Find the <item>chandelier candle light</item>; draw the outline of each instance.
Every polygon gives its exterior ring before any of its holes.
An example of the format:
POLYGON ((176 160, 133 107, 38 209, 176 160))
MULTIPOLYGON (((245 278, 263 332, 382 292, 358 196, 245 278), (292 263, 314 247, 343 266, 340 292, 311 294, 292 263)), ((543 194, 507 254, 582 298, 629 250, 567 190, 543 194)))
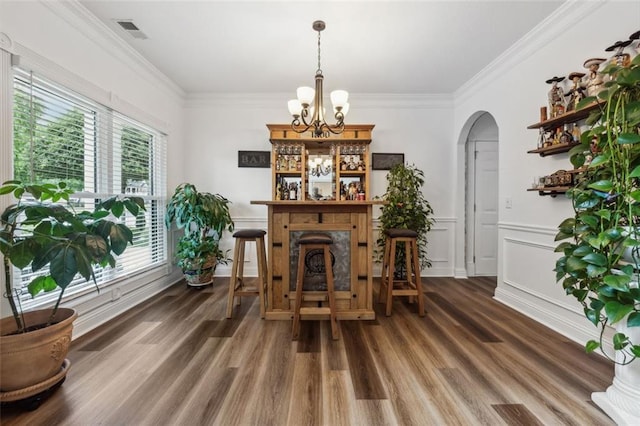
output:
POLYGON ((311 129, 313 138, 326 138, 330 136, 330 133, 339 134, 343 132, 344 128, 344 118, 349 109, 348 96, 348 92, 344 90, 334 90, 330 95, 333 106, 334 114, 336 121, 335 125, 328 124, 325 120, 325 110, 323 104, 323 76, 321 68, 321 39, 321 33, 326 26, 324 21, 318 20, 313 23, 313 29, 318 32, 318 66, 315 77, 315 90, 307 86, 297 88, 297 99, 289 100, 288 105, 289 111, 293 117, 291 128, 298 133, 303 133, 311 129))

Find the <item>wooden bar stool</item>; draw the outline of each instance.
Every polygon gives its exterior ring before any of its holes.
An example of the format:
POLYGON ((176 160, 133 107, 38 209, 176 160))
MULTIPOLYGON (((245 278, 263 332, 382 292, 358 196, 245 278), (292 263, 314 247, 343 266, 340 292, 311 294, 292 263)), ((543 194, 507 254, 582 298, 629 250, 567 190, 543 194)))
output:
MULTIPOLYGON (((299 249, 299 256, 297 270, 297 275, 295 292, 295 305, 292 332, 292 336, 293 340, 297 340, 299 336, 301 315, 308 315, 315 319, 319 315, 324 315, 329 314, 333 340, 338 340, 338 329, 337 324, 334 288, 334 279, 332 267, 330 247, 333 243, 333 239, 330 235, 322 233, 305 233, 298 239, 299 249), (310 250, 322 250, 324 257, 324 263, 327 287, 326 299, 329 306, 303 307, 302 306, 304 300, 303 287, 305 267, 305 257, 310 250)), ((313 300, 320 302, 320 300, 314 298, 313 300)))
POLYGON ((265 318, 265 289, 267 285, 267 265, 264 236, 266 231, 258 229, 246 229, 237 231, 233 235, 235 242, 234 256, 230 281, 227 309, 227 318, 232 318, 234 300, 237 296, 239 305, 241 296, 259 296, 260 304, 260 314, 261 318, 265 318), (245 288, 244 284, 244 261, 245 247, 246 243, 252 241, 256 242, 258 270, 258 283, 256 287, 245 288))
POLYGON ((416 295, 418 302, 418 310, 419 316, 425 316, 424 304, 420 273, 420 269, 417 242, 418 235, 416 231, 405 229, 399 229, 393 228, 385 231, 386 240, 383 261, 381 282, 379 294, 379 303, 385 301, 386 305, 386 316, 390 316, 392 308, 392 296, 408 296, 411 298, 416 295), (398 242, 404 242, 405 246, 405 255, 406 279, 397 279, 394 277, 395 269, 396 247, 398 242))

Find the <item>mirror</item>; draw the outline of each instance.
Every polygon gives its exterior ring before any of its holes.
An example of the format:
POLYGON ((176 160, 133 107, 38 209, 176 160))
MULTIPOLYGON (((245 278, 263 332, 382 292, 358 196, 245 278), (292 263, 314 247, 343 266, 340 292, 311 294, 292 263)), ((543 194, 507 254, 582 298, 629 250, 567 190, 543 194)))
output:
POLYGON ((333 156, 323 153, 316 153, 310 152, 307 157, 308 197, 313 200, 330 200, 334 199, 333 183, 335 180, 335 162, 333 156))

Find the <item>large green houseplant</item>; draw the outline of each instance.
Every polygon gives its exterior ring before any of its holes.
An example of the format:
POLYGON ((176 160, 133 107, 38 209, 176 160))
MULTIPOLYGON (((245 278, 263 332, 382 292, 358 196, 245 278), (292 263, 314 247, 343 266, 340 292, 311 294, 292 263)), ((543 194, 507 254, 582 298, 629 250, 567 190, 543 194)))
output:
POLYGON ((140 197, 111 198, 101 201, 89 212, 69 199, 73 192, 65 183, 37 185, 8 180, 0 188, 0 195, 13 195, 18 201, 5 209, 0 220, 0 250, 3 255, 5 295, 8 299, 13 317, 3 318, 0 325, 1 367, 0 383, 2 401, 24 398, 46 389, 56 381, 64 378, 65 370, 62 366, 70 341, 73 320, 77 315, 73 309, 59 307, 65 290, 78 275, 88 281, 95 278, 93 266, 115 267, 116 255, 121 255, 133 238, 133 233, 125 224, 117 221, 128 211, 135 216, 146 207, 140 197), (41 272, 27 285, 31 296, 59 289, 57 300, 52 308, 26 312, 21 311, 19 290, 12 288, 12 272, 14 268, 41 272), (54 334, 54 330, 60 329, 61 335, 54 334))
POLYGON ((220 247, 220 241, 225 231, 233 231, 234 225, 229 208, 230 201, 221 195, 198 191, 194 185, 189 183, 183 183, 178 186, 168 203, 165 218, 165 223, 168 229, 174 222, 178 229, 184 229, 184 234, 179 240, 176 251, 177 265, 182 269, 188 284, 194 286, 198 286, 210 283, 217 264, 226 263, 230 260, 228 254, 229 250, 223 251, 220 247))
POLYGON ((640 341, 633 341, 628 330, 640 326, 640 290, 638 286, 640 266, 640 54, 625 69, 613 64, 602 70, 610 78, 602 92, 581 102, 579 108, 598 101, 599 106, 586 120, 592 127, 582 135, 581 144, 570 153, 572 163, 577 167, 586 167, 577 184, 569 193, 575 214, 560 224, 556 240, 562 241, 555 250, 563 253, 556 263, 555 271, 567 294, 573 296, 582 304, 585 316, 600 329, 600 339, 586 342, 586 350, 590 352, 599 348, 614 361, 624 366, 640 356, 640 341), (612 342, 616 357, 607 354, 602 346, 607 326, 622 324, 612 338, 612 342), (585 164, 586 152, 594 158, 589 164, 585 164))
MULTIPOLYGON (((382 259, 386 240, 384 231, 393 228, 409 229, 418 232, 417 243, 421 268, 431 267, 431 263, 427 254, 427 234, 435 221, 431 217, 433 210, 430 204, 426 199, 422 191, 424 183, 424 173, 414 165, 402 164, 396 164, 388 173, 386 177, 387 183, 387 188, 382 198, 386 203, 382 206, 379 218, 381 231, 377 240, 376 256, 378 260, 382 259)), ((405 273, 404 250, 404 245, 400 244, 396 253, 396 264, 395 269, 401 275, 405 273)))

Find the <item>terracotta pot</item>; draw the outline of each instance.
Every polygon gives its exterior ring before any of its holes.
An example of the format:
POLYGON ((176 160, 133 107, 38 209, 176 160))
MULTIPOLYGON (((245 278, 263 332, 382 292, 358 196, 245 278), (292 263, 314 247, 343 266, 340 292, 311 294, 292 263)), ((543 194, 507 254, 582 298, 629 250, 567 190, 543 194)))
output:
MULTIPOLYGON (((76 310, 65 308, 58 308, 55 319, 56 323, 50 326, 25 333, 11 334, 17 330, 14 317, 7 317, 0 320, 0 389, 3 393, 26 389, 44 382, 60 373, 71 342, 73 322, 77 317, 76 310)), ((23 314, 27 327, 46 323, 51 313, 50 309, 26 312, 23 314)))

